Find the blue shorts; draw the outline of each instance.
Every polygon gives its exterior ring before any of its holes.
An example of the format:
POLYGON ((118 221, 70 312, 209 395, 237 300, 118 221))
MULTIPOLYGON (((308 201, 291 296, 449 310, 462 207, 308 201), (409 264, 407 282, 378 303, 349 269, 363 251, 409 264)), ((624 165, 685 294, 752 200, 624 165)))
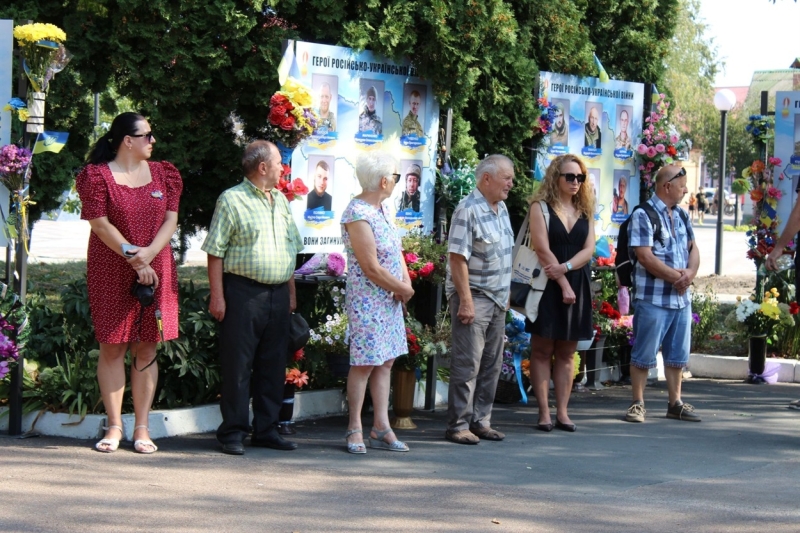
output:
POLYGON ((683 368, 688 364, 690 347, 690 338, 692 318, 690 304, 681 309, 663 308, 642 300, 636 300, 633 321, 634 342, 631 353, 631 365, 637 368, 644 369, 656 368, 657 364, 656 359, 660 347, 665 367, 683 368))

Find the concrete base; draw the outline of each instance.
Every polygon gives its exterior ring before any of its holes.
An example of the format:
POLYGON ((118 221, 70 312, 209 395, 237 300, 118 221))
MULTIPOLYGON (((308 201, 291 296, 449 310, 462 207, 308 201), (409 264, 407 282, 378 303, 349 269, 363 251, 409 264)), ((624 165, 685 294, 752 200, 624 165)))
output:
MULTIPOLYGON (((747 357, 722 356, 699 354, 691 354, 688 368, 694 377, 743 380, 747 377, 749 369, 747 357)), ((767 358, 767 365, 778 365, 778 382, 793 383, 800 383, 800 361, 792 359, 785 359, 767 358)))
MULTIPOLYGON (((215 404, 194 407, 152 411, 149 416, 148 425, 153 439, 215 431, 221 422, 219 406, 215 404)), ((39 413, 31 413, 23 417, 22 429, 24 433, 32 432, 37 434, 82 439, 94 439, 102 437, 106 419, 106 415, 87 415, 81 422, 80 417, 63 413, 44 412, 38 417, 39 413)), ((294 420, 303 420, 342 414, 347 412, 346 396, 341 389, 328 389, 314 391, 298 392, 295 397, 294 412, 294 420)), ((135 423, 134 414, 123 414, 123 439, 132 440, 135 423)), ((0 431, 8 431, 8 421, 7 408, 0 408, 0 431)))

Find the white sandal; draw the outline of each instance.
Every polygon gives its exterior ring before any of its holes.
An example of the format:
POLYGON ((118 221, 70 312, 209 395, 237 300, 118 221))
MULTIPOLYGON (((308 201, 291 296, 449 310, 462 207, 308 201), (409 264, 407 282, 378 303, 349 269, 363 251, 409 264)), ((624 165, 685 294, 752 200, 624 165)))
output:
MULTIPOLYGON (((104 453, 110 453, 114 452, 118 449, 119 445, 120 439, 104 438, 96 443, 95 448, 98 451, 104 453)), ((110 426, 103 426, 103 430, 107 431, 111 429, 115 429, 119 430, 121 437, 123 434, 123 428, 117 425, 112 425, 110 426)))
MULTIPOLYGON (((152 440, 148 439, 139 439, 134 442, 134 451, 138 453, 145 454, 151 454, 158 450, 158 447, 154 444, 152 440), (152 447, 152 449, 148 449, 147 447, 152 447)), ((140 425, 134 427, 134 432, 140 428, 145 428, 149 431, 149 427, 145 425, 140 425)))
MULTIPOLYGON (((346 442, 348 453, 355 454, 366 454, 366 448, 364 442, 358 443, 352 443, 346 442)), ((354 434, 363 434, 363 430, 360 428, 348 430, 345 436, 346 441, 348 437, 354 434)))

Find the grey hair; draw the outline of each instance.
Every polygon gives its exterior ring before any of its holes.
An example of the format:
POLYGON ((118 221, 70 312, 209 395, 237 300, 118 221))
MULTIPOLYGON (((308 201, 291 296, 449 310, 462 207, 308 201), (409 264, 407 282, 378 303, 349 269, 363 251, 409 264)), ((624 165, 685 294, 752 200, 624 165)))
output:
POLYGON ((492 155, 487 155, 477 166, 475 173, 476 182, 480 182, 482 176, 487 173, 494 177, 497 173, 501 166, 506 165, 513 169, 514 166, 512 160, 507 156, 500 154, 494 154, 492 155))
POLYGON ((380 186, 380 182, 383 177, 391 177, 398 165, 397 159, 385 152, 369 152, 360 156, 356 163, 356 176, 363 191, 368 192, 374 192, 378 190, 380 186))
POLYGON ((275 145, 268 141, 258 140, 249 144, 245 149, 242 159, 242 165, 243 171, 246 176, 251 174, 257 170, 260 163, 263 162, 270 163, 274 152, 271 148, 275 145))

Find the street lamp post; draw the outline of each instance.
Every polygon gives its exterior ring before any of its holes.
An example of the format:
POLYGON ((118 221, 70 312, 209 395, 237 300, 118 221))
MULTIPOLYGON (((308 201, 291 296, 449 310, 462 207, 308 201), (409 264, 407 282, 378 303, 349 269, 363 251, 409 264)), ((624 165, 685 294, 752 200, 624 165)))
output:
POLYGON ((724 197, 724 181, 726 161, 725 162, 727 138, 727 113, 733 108, 736 103, 736 97, 734 93, 728 89, 722 89, 715 94, 714 101, 714 105, 721 113, 720 150, 718 181, 717 204, 717 223, 716 248, 715 275, 722 275, 722 254, 724 197))

